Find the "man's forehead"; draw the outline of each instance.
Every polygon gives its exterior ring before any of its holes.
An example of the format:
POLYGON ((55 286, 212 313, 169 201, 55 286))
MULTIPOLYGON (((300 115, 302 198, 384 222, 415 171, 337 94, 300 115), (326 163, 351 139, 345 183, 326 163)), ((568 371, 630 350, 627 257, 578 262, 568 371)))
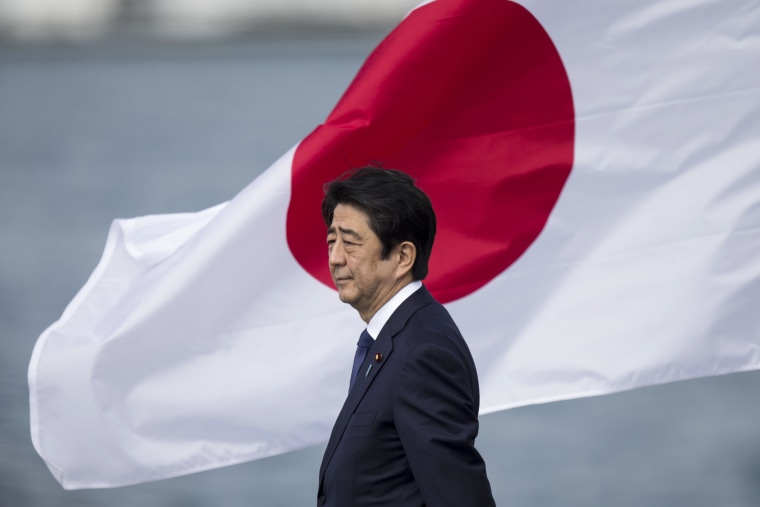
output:
POLYGON ((333 213, 332 222, 328 230, 333 232, 336 228, 344 233, 350 230, 357 234, 361 231, 369 228, 369 219, 367 214, 362 210, 355 206, 348 204, 338 204, 333 213))

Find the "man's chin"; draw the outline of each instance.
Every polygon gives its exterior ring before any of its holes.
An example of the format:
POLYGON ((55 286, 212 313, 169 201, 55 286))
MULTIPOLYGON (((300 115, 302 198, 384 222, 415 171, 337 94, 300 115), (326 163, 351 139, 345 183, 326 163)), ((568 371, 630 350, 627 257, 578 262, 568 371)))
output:
POLYGON ((342 289, 338 289, 338 293, 340 301, 347 304, 351 305, 355 298, 350 294, 345 291, 340 290, 342 289))

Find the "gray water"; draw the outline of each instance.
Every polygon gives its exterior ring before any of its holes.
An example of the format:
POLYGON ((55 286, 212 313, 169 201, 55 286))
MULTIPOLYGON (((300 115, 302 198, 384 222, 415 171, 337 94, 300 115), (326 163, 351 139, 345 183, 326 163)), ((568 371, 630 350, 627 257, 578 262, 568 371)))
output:
MULTIPOLYGON (((59 315, 98 262, 112 218, 202 209, 228 199, 324 119, 380 35, 259 41, 183 46, 121 46, 33 49, 0 48, 0 462, 0 506, 314 506, 317 474, 323 447, 180 478, 109 490, 62 491, 30 445, 26 369, 36 337, 59 315)), ((760 506, 760 371, 672 384, 601 397, 522 408, 483 417, 478 443, 486 462, 499 506, 732 507, 760 506)))

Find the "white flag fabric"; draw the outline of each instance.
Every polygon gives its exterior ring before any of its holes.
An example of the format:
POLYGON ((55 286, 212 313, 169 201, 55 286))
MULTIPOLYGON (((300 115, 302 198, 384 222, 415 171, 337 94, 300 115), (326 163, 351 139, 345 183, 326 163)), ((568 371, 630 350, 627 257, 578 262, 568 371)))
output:
POLYGON ((321 185, 349 168, 376 161, 412 174, 434 202, 440 227, 426 284, 453 315, 470 346, 480 372, 482 413, 535 403, 608 393, 647 385, 760 368, 760 24, 760 5, 750 0, 582 0, 562 3, 525 0, 434 0, 414 9, 371 55, 328 120, 229 202, 197 213, 153 216, 114 221, 101 262, 60 318, 38 339, 29 368, 32 442, 59 482, 67 489, 117 486, 165 478, 278 454, 325 441, 345 396, 355 341, 364 325, 354 311, 340 303, 326 276, 325 226, 320 222, 321 185))

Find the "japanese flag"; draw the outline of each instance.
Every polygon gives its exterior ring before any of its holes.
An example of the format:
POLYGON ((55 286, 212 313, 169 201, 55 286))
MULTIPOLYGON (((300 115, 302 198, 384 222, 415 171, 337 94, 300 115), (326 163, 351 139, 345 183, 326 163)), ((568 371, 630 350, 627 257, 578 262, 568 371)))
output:
POLYGON ((413 175, 432 200, 440 224, 426 285, 454 316, 475 356, 480 376, 482 413, 535 403, 608 393, 652 384, 759 368, 760 356, 760 5, 750 0, 640 0, 555 2, 491 0, 434 0, 411 11, 369 57, 327 120, 229 202, 197 213, 150 216, 113 222, 101 262, 60 318, 39 337, 29 369, 32 438, 36 448, 64 488, 111 487, 175 476, 290 451, 324 441, 345 396, 355 340, 364 325, 354 311, 340 303, 328 277, 324 226, 319 215, 323 184, 349 169, 377 162, 413 175))

